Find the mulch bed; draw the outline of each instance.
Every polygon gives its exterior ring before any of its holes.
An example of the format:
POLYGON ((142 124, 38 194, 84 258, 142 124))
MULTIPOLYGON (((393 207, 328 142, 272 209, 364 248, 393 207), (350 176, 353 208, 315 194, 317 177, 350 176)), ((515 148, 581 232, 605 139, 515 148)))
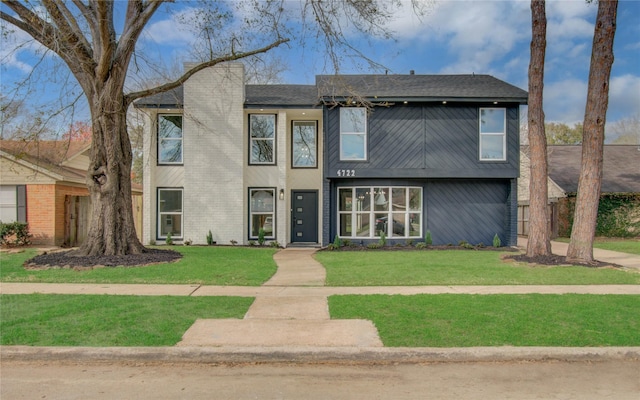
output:
POLYGON ((529 257, 524 254, 520 254, 518 255, 508 255, 503 258, 506 260, 511 260, 533 264, 553 266, 567 266, 578 265, 588 267, 600 268, 605 267, 609 267, 622 268, 622 266, 616 264, 603 262, 596 260, 590 263, 568 262, 567 261, 565 256, 556 255, 544 256, 539 256, 529 257))
POLYGON ((41 269, 58 268, 81 269, 92 269, 102 267, 113 267, 117 266, 134 267, 162 263, 174 262, 182 258, 181 254, 173 250, 155 249, 147 248, 145 252, 140 254, 109 256, 79 256, 73 255, 74 250, 64 251, 46 252, 27 260, 24 264, 25 269, 41 269))

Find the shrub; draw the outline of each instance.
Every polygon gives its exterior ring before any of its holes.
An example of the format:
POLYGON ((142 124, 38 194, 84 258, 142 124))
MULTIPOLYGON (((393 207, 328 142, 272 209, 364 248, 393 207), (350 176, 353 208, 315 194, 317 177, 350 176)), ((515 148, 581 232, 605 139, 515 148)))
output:
POLYGON ((238 242, 235 240, 231 240, 230 242, 232 245, 233 246, 237 245, 238 242))
POLYGON ((186 240, 182 243, 184 244, 182 245, 189 246, 192 244, 192 240, 190 239, 186 240))
POLYGON ((342 246, 342 242, 340 237, 337 235, 335 235, 333 243, 333 246, 337 249, 338 249, 342 246))
POLYGON ((423 242, 420 242, 415 245, 416 248, 421 249, 427 248, 427 244, 423 242))
POLYGON ((380 232, 380 238, 378 244, 382 247, 386 246, 386 235, 384 231, 380 232))
POLYGON ((408 239, 405 241, 405 245, 407 246, 411 246, 410 247, 414 245, 414 240, 412 239, 408 239))
POLYGON ((381 247, 382 246, 378 243, 371 243, 367 245, 367 248, 370 249, 380 249, 381 247))
POLYGON ((166 237, 165 242, 168 245, 173 245, 174 243, 172 237, 171 232, 168 232, 166 237))
POLYGON ((209 230, 207 235, 206 237, 206 241, 208 245, 212 245, 213 243, 213 238, 211 230, 209 230))
POLYGON ((27 245, 31 243, 30 239, 32 235, 29 232, 28 224, 20 222, 13 222, 11 223, 0 223, 0 244, 5 245, 13 245, 20 246, 27 245))
POLYGON ((432 245, 432 236, 430 230, 428 230, 426 231, 425 240, 425 244, 428 246, 432 245))
POLYGON ((257 243, 253 240, 249 240, 251 241, 248 241, 248 245, 251 246, 255 246, 256 244, 257 243))
POLYGON ((260 228, 258 236, 258 242, 260 246, 263 246, 265 242, 265 232, 263 228, 260 228))
POLYGON ((501 247, 501 241, 497 233, 496 233, 493 239, 493 247, 501 247))
POLYGON ((270 246, 275 248, 279 248, 280 246, 279 242, 277 241, 272 241, 271 243, 270 241, 270 246))

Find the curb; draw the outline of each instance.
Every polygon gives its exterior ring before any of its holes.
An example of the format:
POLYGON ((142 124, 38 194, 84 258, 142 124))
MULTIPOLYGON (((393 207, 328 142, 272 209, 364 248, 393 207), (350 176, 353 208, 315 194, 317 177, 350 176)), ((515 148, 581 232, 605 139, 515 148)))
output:
POLYGON ((221 364, 271 363, 305 364, 399 364, 473 362, 506 362, 579 361, 588 362, 617 360, 622 361, 640 361, 640 347, 587 347, 583 348, 545 347, 510 347, 430 348, 367 348, 255 347, 221 347, 217 348, 189 347, 56 347, 0 346, 0 357, 3 361, 28 362, 67 362, 80 363, 84 362, 107 363, 175 363, 221 364))

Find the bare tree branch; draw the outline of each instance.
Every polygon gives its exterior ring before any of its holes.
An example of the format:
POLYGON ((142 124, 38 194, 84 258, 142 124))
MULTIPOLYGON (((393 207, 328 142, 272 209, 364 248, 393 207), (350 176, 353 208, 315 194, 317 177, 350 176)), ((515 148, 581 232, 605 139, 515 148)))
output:
POLYGON ((181 85, 193 75, 199 71, 211 66, 224 62, 236 60, 251 56, 257 54, 266 52, 285 43, 289 42, 289 39, 282 38, 261 48, 250 51, 226 55, 206 62, 201 63, 195 67, 187 71, 178 79, 168 83, 150 89, 129 93, 125 97, 128 103, 138 98, 145 97, 151 95, 168 91, 181 85))

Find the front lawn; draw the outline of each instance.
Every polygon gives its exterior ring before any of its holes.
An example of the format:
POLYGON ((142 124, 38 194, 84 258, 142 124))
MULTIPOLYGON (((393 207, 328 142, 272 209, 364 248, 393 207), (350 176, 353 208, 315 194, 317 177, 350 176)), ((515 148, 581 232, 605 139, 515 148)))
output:
POLYGON ((276 271, 277 267, 273 259, 276 250, 272 248, 260 248, 221 246, 176 246, 170 248, 183 254, 183 258, 178 262, 136 267, 107 267, 88 270, 57 269, 41 270, 25 270, 22 265, 28 259, 33 257, 37 254, 35 250, 27 250, 22 253, 12 254, 0 253, 0 281, 8 282, 83 283, 162 284, 195 284, 249 286, 258 286, 267 281, 276 271))
POLYGON ((526 295, 442 295, 389 296, 381 295, 342 295, 329 297, 331 319, 365 319, 373 321, 378 330, 384 346, 393 347, 463 347, 486 346, 556 346, 563 347, 640 346, 640 296, 626 295, 579 295, 575 294, 555 295, 530 294, 526 295))
POLYGON ((199 318, 243 318, 254 298, 230 297, 129 296, 85 295, 53 295, 31 294, 29 295, 0 295, 0 307, 2 318, 2 333, 0 341, 2 345, 55 346, 172 346, 181 340, 182 334, 199 318))
MULTIPOLYGON (((607 238, 597 237, 594 242, 594 248, 602 249, 628 253, 633 254, 640 255, 640 239, 626 238, 607 238)), ((553 240, 569 243, 570 239, 568 238, 558 238, 553 240)))
POLYGON ((530 266, 523 263, 505 262, 500 259, 501 253, 493 251, 451 250, 426 250, 422 251, 324 251, 316 253, 315 258, 325 266, 327 274, 326 282, 327 286, 409 286, 432 285, 534 285, 623 284, 640 284, 640 274, 607 268, 590 268, 578 266, 530 266))

